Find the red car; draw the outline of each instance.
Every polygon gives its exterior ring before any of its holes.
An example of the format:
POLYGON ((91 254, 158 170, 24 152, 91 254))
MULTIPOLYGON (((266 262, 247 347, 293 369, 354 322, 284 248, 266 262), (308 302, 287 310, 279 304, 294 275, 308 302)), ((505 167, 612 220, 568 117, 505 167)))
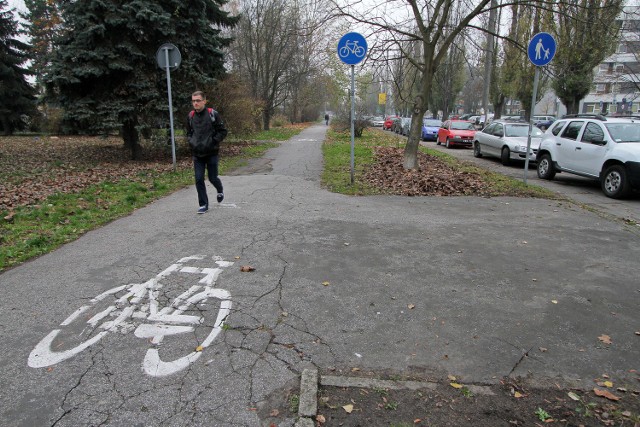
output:
POLYGON ((471 147, 473 142, 476 131, 473 122, 464 120, 446 120, 438 130, 437 139, 437 145, 444 143, 447 148, 460 145, 461 146, 471 147))
POLYGON ((399 118, 399 116, 395 115, 393 116, 386 116, 385 119, 383 126, 383 130, 391 130, 391 129, 394 119, 399 118))

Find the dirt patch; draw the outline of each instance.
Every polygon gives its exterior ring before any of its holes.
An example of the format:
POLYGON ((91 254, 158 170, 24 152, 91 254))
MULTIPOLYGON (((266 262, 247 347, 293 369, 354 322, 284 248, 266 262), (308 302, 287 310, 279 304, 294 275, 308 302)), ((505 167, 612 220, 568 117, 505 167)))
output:
POLYGON ((364 172, 363 179, 373 186, 386 193, 409 196, 453 196, 474 195, 478 196, 489 195, 489 185, 477 174, 459 170, 450 166, 437 157, 420 152, 418 152, 418 159, 420 166, 420 170, 405 170, 403 166, 404 154, 404 149, 392 147, 376 147, 374 154, 374 163, 364 172))
MULTIPOLYGON (((327 426, 370 427, 448 426, 457 427, 538 426, 603 426, 640 427, 640 391, 621 387, 610 387, 594 385, 594 389, 607 390, 620 400, 614 401, 596 395, 593 390, 583 390, 567 389, 558 384, 551 383, 545 388, 527 386, 526 381, 505 378, 492 385, 469 385, 456 378, 448 378, 439 382, 421 380, 425 387, 414 389, 405 388, 397 389, 382 386, 356 387, 320 386, 318 392, 318 411, 313 423, 317 427, 327 426)), ((264 426, 288 426, 296 416, 295 403, 299 390, 293 389, 285 393, 279 390, 277 402, 273 400, 263 407, 260 413, 264 426)))
MULTIPOLYGON (((173 169, 171 146, 146 144, 144 147, 142 160, 132 160, 130 150, 124 147, 122 139, 115 137, 104 138, 100 137, 69 136, 65 137, 0 137, 0 211, 10 211, 21 206, 35 205, 55 193, 70 193, 79 192, 92 185, 107 181, 117 181, 125 179, 135 182, 140 180, 141 172, 149 171, 168 172, 173 169)), ((250 141, 228 141, 221 148, 221 158, 239 155, 243 147, 256 144, 250 141)), ((177 169, 192 169, 192 161, 187 147, 182 147, 177 154, 177 169)))

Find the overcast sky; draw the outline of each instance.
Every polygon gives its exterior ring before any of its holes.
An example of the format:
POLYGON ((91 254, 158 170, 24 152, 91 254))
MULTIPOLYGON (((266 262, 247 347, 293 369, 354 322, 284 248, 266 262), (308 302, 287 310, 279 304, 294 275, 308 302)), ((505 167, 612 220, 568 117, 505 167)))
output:
POLYGON ((25 10, 25 8, 23 0, 8 0, 8 4, 9 8, 14 8, 18 10, 24 12, 25 10))

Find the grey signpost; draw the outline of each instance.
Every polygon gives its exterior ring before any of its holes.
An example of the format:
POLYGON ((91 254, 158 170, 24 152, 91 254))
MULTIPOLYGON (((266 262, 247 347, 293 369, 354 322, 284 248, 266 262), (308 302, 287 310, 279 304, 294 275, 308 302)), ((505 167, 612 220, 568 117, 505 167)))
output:
POLYGON ((180 52, 176 46, 169 43, 167 43, 160 46, 156 53, 156 59, 159 67, 166 70, 166 73, 168 92, 169 114, 170 118, 170 130, 172 149, 173 167, 174 173, 176 169, 176 151, 174 131, 173 111, 171 87, 170 71, 178 68, 181 62, 181 56, 180 52))
POLYGON ((535 72, 531 107, 529 129, 527 141, 524 174, 524 184, 527 184, 527 177, 529 162, 529 155, 531 144, 531 135, 533 127, 533 119, 537 95, 537 91, 539 78, 539 68, 548 64, 553 58, 556 52, 557 45, 555 39, 549 33, 541 32, 533 36, 528 46, 528 55, 529 59, 535 66, 535 72))
POLYGON ((351 122, 350 126, 351 132, 351 151, 350 170, 351 184, 354 185, 354 135, 355 113, 355 73, 354 69, 355 65, 362 61, 365 57, 367 50, 367 43, 365 38, 359 33, 351 32, 344 35, 339 41, 337 47, 337 52, 339 57, 342 62, 351 66, 351 122))

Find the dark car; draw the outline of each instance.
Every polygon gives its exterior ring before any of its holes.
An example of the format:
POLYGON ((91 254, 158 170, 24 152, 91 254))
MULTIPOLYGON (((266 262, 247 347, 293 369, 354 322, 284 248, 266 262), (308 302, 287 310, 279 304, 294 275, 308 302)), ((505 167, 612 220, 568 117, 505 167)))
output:
POLYGON ((392 123, 390 129, 392 132, 397 133, 401 133, 402 119, 401 117, 395 117, 392 121, 392 123))
POLYGON ((544 131, 550 127, 555 121, 555 117, 551 116, 537 116, 533 115, 533 121, 534 125, 538 127, 540 130, 544 131))

